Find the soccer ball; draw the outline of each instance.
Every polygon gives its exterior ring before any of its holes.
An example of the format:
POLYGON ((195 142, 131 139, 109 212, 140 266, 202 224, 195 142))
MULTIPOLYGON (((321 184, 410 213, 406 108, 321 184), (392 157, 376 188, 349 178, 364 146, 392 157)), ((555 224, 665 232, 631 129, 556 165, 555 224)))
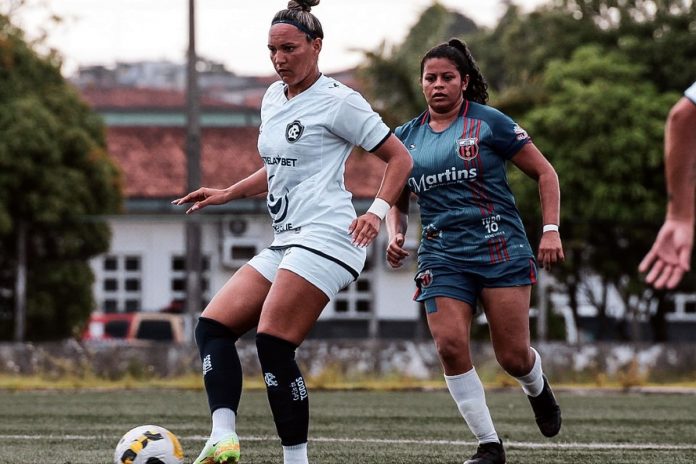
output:
POLYGON ((183 449, 177 437, 167 429, 154 425, 142 425, 134 428, 125 433, 118 443, 114 453, 114 464, 182 464, 184 459, 183 449))

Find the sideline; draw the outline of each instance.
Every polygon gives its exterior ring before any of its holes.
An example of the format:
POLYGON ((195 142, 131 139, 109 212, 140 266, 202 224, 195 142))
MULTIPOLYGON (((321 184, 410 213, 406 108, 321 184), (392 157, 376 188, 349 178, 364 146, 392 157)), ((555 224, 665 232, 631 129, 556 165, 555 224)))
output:
MULTIPOLYGON (((578 450, 610 450, 614 449, 631 450, 669 450, 673 451, 686 450, 696 450, 696 444, 622 443, 605 443, 591 442, 587 443, 575 442, 531 442, 505 441, 506 449, 555 449, 578 450)), ((338 443, 389 444, 400 444, 462 446, 476 446, 478 442, 455 440, 377 439, 365 438, 315 437, 308 441, 313 442, 338 443)), ((107 435, 68 435, 64 436, 54 435, 6 435, 0 434, 0 440, 82 440, 86 441, 107 438, 107 435)), ((277 441, 277 436, 240 436, 240 441, 277 441)), ((208 436, 198 435, 179 436, 179 440, 202 441, 207 440, 208 436)), ((109 440, 114 438, 108 435, 109 440)))

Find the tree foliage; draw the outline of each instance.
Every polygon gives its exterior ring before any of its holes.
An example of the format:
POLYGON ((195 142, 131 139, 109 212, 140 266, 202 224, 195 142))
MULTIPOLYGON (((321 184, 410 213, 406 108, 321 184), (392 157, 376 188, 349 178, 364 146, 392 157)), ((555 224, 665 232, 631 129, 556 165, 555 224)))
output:
MULTIPOLYGON (((20 222, 27 228, 27 337, 33 340, 56 339, 71 335, 73 328, 86 318, 93 308, 92 287, 93 278, 87 259, 107 250, 110 237, 108 227, 98 216, 118 211, 121 201, 119 173, 105 150, 104 128, 100 119, 81 101, 76 92, 61 76, 58 55, 40 56, 25 39, 22 31, 15 27, 7 16, 0 15, 0 243, 2 247, 0 253, 0 315, 6 321, 11 321, 14 304, 13 288, 17 263, 17 236, 20 222)), ((9 338, 12 333, 12 323, 0 325, 0 338, 9 338)))

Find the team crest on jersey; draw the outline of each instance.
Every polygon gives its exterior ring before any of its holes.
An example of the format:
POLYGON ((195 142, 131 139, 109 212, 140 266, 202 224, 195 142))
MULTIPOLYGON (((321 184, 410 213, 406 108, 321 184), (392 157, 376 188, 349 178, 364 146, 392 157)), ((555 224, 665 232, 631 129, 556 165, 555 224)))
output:
POLYGON ((304 131, 304 127, 299 120, 296 120, 287 125, 286 130, 285 137, 286 135, 286 140, 290 143, 294 143, 299 140, 302 135, 304 131))
POLYGON ((461 138, 457 140, 458 152, 458 156, 462 159, 466 161, 472 160, 478 155, 479 151, 478 142, 478 138, 461 138))

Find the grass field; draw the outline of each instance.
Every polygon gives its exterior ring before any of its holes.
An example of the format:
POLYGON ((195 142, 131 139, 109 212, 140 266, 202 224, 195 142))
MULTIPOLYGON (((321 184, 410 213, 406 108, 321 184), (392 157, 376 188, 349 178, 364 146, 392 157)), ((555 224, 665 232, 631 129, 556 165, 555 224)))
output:
MULTIPOLYGON (((546 440, 536 429, 529 406, 520 390, 509 390, 488 392, 489 405, 499 433, 505 441, 509 464, 577 464, 696 463, 696 395, 603 393, 589 390, 579 393, 557 392, 563 409, 564 427, 560 436, 546 440)), ((133 426, 154 423, 168 428, 180 437, 189 464, 197 454, 210 429, 204 392, 184 390, 48 391, 5 391, 0 391, 0 464, 27 464, 52 463, 88 464, 111 463, 114 446, 122 434, 133 426)), ((310 461, 317 464, 440 463, 461 463, 474 452, 475 444, 448 394, 442 390, 405 392, 311 391, 310 461)), ((238 423, 243 464, 282 463, 281 450, 263 391, 249 391, 243 396, 238 423)))

